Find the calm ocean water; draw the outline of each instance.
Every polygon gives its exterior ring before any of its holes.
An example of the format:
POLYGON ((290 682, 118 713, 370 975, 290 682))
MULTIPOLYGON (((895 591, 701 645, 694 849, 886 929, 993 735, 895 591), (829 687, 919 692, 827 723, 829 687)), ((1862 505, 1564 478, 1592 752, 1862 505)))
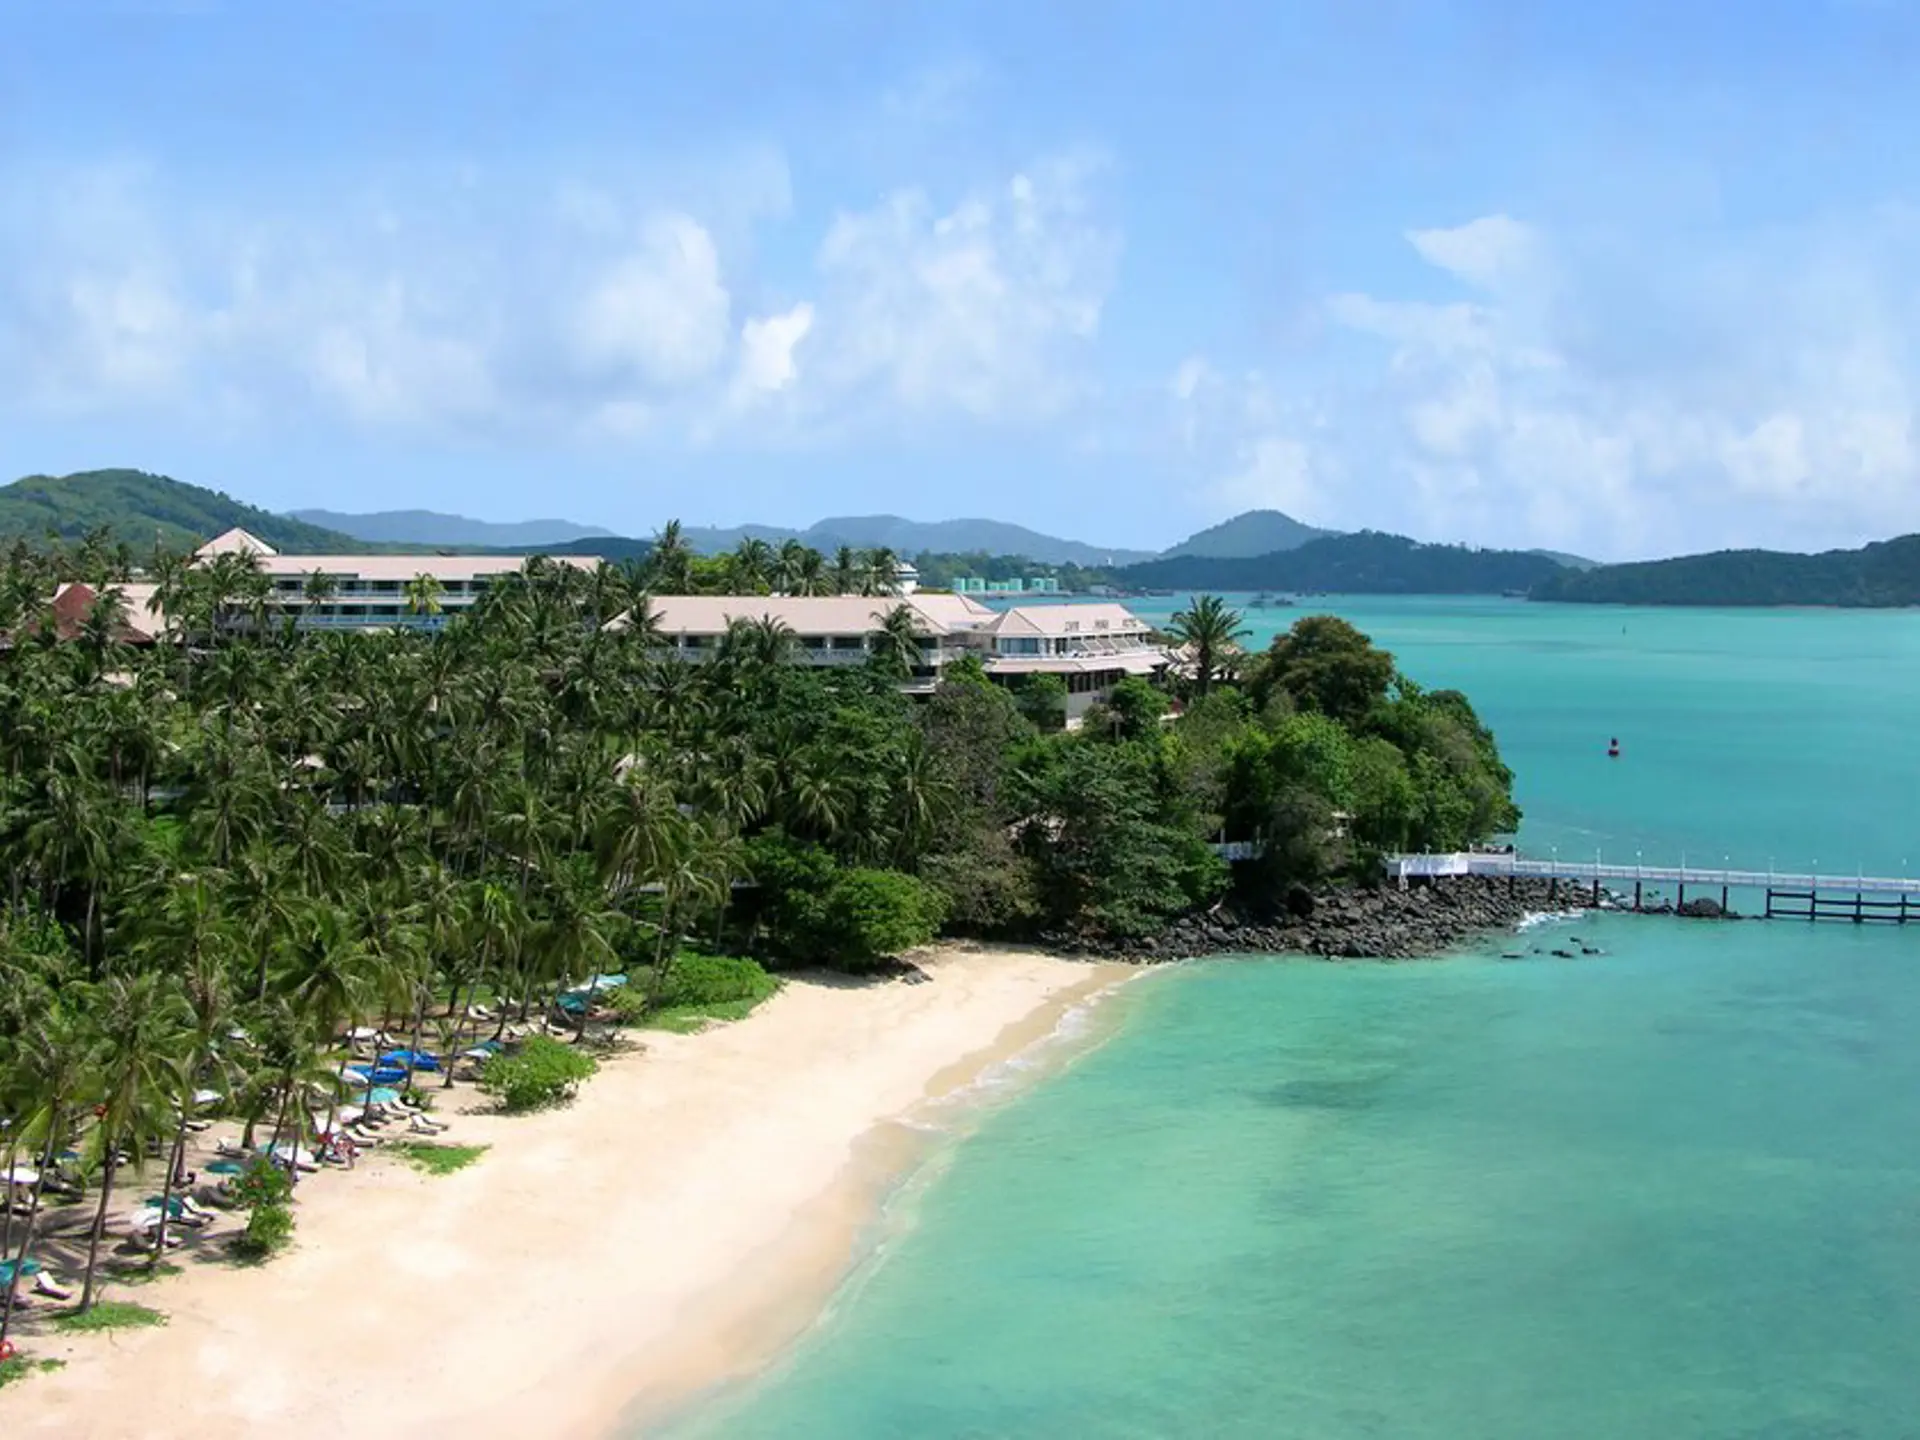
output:
MULTIPOLYGON (((1920 1435, 1920 931, 1783 923, 1722 926, 1604 916, 1569 927, 1608 952, 1590 961, 1499 960, 1499 944, 1443 962, 1402 967, 1227 959, 1155 974, 1124 993, 1111 1038, 1051 1080, 992 1111, 896 1209, 889 1239, 811 1336, 763 1380, 704 1406, 673 1432, 682 1437, 1368 1437, 1672 1437, 1891 1437, 1920 1435)), ((1565 610, 1511 602, 1380 599, 1329 602, 1397 653, 1409 674, 1472 695, 1520 776, 1524 849, 1853 873, 1920 863, 1920 615, 1565 610)))

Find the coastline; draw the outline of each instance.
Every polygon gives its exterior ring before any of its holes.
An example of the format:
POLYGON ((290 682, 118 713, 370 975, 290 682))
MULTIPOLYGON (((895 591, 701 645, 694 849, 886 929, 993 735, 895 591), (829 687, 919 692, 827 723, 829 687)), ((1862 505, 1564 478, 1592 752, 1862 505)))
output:
POLYGON ((366 1423, 446 1426, 464 1434, 600 1435, 633 1433, 634 1416, 658 1417, 762 1367, 811 1325, 859 1256, 882 1201, 928 1151, 936 1135, 910 1123, 918 1108, 960 1094, 1003 1061, 1046 1041, 1068 1013, 1107 994, 1139 971, 1034 952, 943 947, 919 958, 925 980, 861 983, 834 976, 797 976, 748 1019, 694 1036, 645 1034, 643 1051, 611 1059, 565 1111, 525 1118, 456 1113, 449 1141, 490 1145, 479 1164, 444 1178, 422 1175, 386 1156, 303 1186, 297 1246, 264 1268, 239 1268, 210 1258, 137 1295, 169 1315, 165 1328, 33 1341, 35 1353, 65 1359, 65 1368, 9 1389, 0 1407, 9 1434, 124 1435, 222 1440, 267 1430, 304 1436, 366 1423))

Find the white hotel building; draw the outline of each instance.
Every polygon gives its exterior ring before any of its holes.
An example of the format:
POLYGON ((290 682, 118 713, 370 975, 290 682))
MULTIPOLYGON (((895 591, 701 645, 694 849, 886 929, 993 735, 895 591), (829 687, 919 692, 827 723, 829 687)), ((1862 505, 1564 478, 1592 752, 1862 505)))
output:
MULTIPOLYGON (((302 629, 430 628, 471 607, 494 580, 517 573, 529 557, 525 555, 368 554, 353 555, 284 555, 243 529, 234 528, 208 542, 195 552, 195 559, 207 560, 224 553, 251 553, 257 568, 273 583, 272 607, 278 616, 295 615, 302 629), (407 606, 408 583, 427 575, 438 583, 437 615, 419 615, 407 606), (333 582, 333 595, 315 605, 307 600, 308 579, 317 572, 333 582)), ((601 563, 597 557, 550 555, 552 562, 591 571, 601 563)))
MULTIPOLYGON (((1115 603, 1058 603, 994 610, 965 595, 919 591, 906 597, 768 597, 658 596, 649 602, 654 624, 675 654, 694 662, 713 656, 732 622, 772 620, 793 631, 803 658, 816 665, 864 664, 871 635, 894 607, 904 605, 916 618, 922 658, 906 688, 911 692, 930 692, 944 667, 968 655, 979 657, 989 677, 1007 684, 1035 674, 1057 674, 1068 686, 1068 724, 1075 724, 1094 703, 1125 676, 1152 677, 1167 668, 1171 658, 1142 620, 1115 603)), ((628 616, 610 621, 610 628, 626 629, 628 616)))
MULTIPOLYGON (((1115 602, 1049 603, 996 610, 967 595, 909 590, 899 597, 793 597, 657 596, 649 602, 656 625, 674 654, 695 662, 713 655, 733 621, 772 619, 796 635, 799 654, 807 663, 828 666, 865 664, 872 634, 895 606, 905 605, 916 618, 922 659, 906 689, 928 693, 945 667, 966 655, 978 657, 989 677, 1006 684, 1037 674, 1056 674, 1066 683, 1068 723, 1073 724, 1124 676, 1153 677, 1166 669, 1171 658, 1143 621, 1115 602)), ((202 561, 230 552, 248 553, 273 586, 272 607, 279 616, 294 615, 302 629, 429 628, 471 607, 493 581, 518 572, 529 557, 419 554, 285 555, 242 529, 232 529, 197 550, 202 561), (408 605, 408 585, 423 574, 438 582, 438 616, 416 614, 408 605), (316 604, 307 600, 308 579, 317 572, 333 581, 333 594, 316 604)), ((549 556, 553 562, 591 571, 601 563, 598 557, 549 556)), ((626 615, 609 622, 609 629, 625 629, 626 615)))

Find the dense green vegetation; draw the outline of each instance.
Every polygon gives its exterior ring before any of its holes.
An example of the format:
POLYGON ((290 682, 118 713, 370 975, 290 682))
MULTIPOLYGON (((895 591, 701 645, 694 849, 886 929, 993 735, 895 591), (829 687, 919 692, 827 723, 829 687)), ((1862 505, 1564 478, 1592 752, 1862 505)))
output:
POLYGON ((1920 535, 1911 535, 1857 549, 1801 554, 1754 550, 1732 551, 1563 572, 1534 587, 1533 599, 1590 603, 1669 605, 1892 607, 1920 605, 1920 535))
POLYGON ((189 549, 237 525, 278 549, 311 554, 355 553, 370 548, 347 536, 236 501, 221 493, 135 470, 111 469, 56 476, 30 476, 0 488, 0 539, 22 537, 37 543, 50 536, 73 541, 97 530, 143 555, 157 543, 176 549, 189 549))
MULTIPOLYGON (((1268 857, 1244 877, 1258 896, 1357 867, 1377 848, 1457 845, 1513 823, 1509 774, 1463 696, 1423 692, 1350 625, 1315 616, 1252 657, 1239 652, 1240 619, 1218 601, 1198 601, 1179 626, 1206 659, 1175 697, 1139 679, 1123 684, 1073 732, 1051 728, 1057 714, 962 663, 920 701, 898 689, 915 638, 902 610, 878 607, 868 665, 817 669, 797 663, 795 636, 774 622, 739 623, 706 662, 680 661, 652 628, 647 595, 706 582, 771 585, 770 566, 879 594, 892 558, 753 548, 702 561, 669 526, 642 567, 585 573, 537 559, 441 629, 350 635, 261 623, 266 591, 248 556, 193 567, 166 553, 149 561, 183 642, 130 651, 117 641, 114 546, 9 555, 0 574, 0 842, 0 1166, 38 1169, 26 1216, 5 1215, 0 1251, 27 1256, 50 1205, 75 1205, 89 1232, 80 1310, 99 1299, 97 1262, 115 1197, 157 1159, 160 1254, 191 1117, 208 1108, 240 1124, 246 1153, 290 1160, 352 1101, 355 1035, 391 1034, 403 1073, 429 1047, 447 1060, 485 1042, 480 1082, 511 1109, 553 1103, 586 1077, 612 1022, 705 1009, 741 1014, 770 991, 768 972, 800 963, 863 972, 942 933, 1127 942, 1219 897, 1233 880, 1209 841, 1264 841, 1268 857), (108 587, 76 637, 60 642, 40 620, 57 582, 71 577, 108 587), (626 976, 616 1007, 601 976, 626 976)), ((250 1217, 241 1252, 264 1258, 289 1239, 296 1177, 257 1157, 231 1188, 250 1217)), ((456 1083, 451 1065, 401 1081, 412 1088, 456 1083)))
POLYGON ((1496 594, 1527 591, 1561 572, 1561 565, 1542 554, 1419 543, 1403 537, 1371 531, 1313 539, 1290 550, 1253 557, 1174 556, 1119 568, 1114 574, 1119 583, 1132 588, 1229 591, 1283 590, 1354 594, 1496 594))

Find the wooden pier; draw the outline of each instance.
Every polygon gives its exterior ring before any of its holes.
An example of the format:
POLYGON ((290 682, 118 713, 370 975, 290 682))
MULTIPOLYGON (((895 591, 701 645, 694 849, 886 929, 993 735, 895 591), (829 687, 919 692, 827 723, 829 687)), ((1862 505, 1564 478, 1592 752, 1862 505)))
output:
POLYGON ((1725 913, 1735 891, 1759 892, 1765 896, 1764 919, 1841 920, 1857 924, 1920 922, 1920 878, 1804 873, 1574 861, 1525 857, 1513 852, 1462 852, 1453 854, 1393 855, 1385 861, 1388 875, 1404 885, 1414 878, 1469 875, 1496 878, 1546 880, 1551 890, 1563 884, 1583 895, 1587 902, 1598 907, 1607 895, 1631 896, 1631 909, 1644 909, 1648 887, 1674 887, 1676 911, 1687 904, 1691 887, 1694 899, 1712 898, 1725 913))

